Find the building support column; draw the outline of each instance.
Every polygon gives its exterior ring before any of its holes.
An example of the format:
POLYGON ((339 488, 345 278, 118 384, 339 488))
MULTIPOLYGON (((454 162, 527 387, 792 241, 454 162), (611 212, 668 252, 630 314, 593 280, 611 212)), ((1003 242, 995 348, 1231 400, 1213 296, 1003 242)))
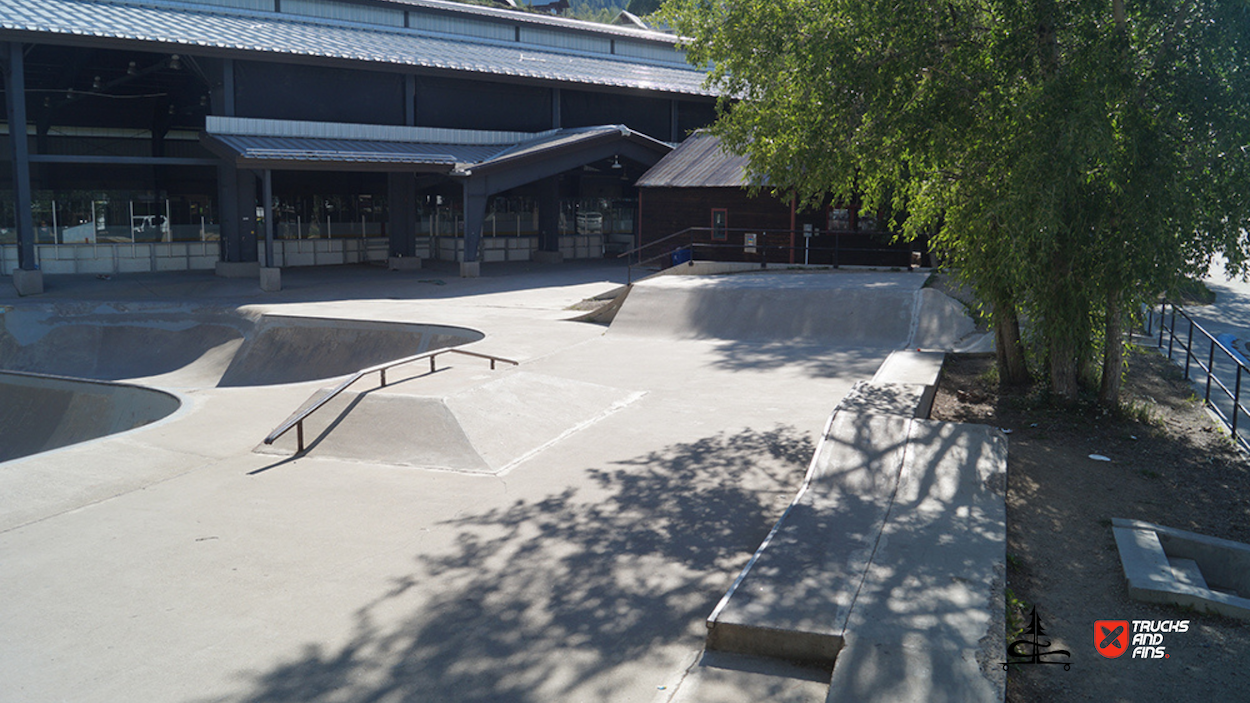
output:
POLYGON ((264 249, 264 263, 259 270, 259 283, 262 290, 268 292, 276 292, 281 290, 281 269, 275 266, 274 245, 274 236, 276 224, 274 217, 272 189, 272 169, 265 169, 260 174, 262 189, 262 200, 265 244, 264 249))
MULTIPOLYGON (((387 173, 389 257, 394 260, 416 257, 417 217, 415 179, 411 173, 387 173)), ((392 267, 397 263, 392 260, 392 267)))
POLYGON ((32 207, 32 189, 31 185, 24 72, 24 53, 21 43, 12 42, 1 45, 6 101, 6 106, 12 156, 17 235, 18 267, 13 273, 13 282, 20 296, 43 293, 42 273, 38 271, 36 257, 32 207))
POLYGON ((237 171, 233 165, 223 162, 217 167, 219 236, 220 260, 224 262, 240 262, 238 243, 238 210, 236 198, 237 182, 237 171))
POLYGON ((535 254, 535 261, 542 263, 560 263, 562 259, 559 244, 559 218, 560 210, 559 187, 559 176, 553 176, 540 181, 538 202, 539 214, 539 233, 538 250, 535 254))
POLYGON ((270 268, 274 267, 274 234, 275 224, 273 218, 272 173, 271 169, 264 169, 261 175, 262 183, 262 196, 264 224, 265 247, 264 265, 270 268))
POLYGON ((463 259, 460 265, 461 277, 480 277, 480 261, 481 239, 487 204, 485 183, 471 177, 464 181, 463 191, 464 213, 464 250, 463 259))
POLYGON ((217 275, 229 278, 253 278, 259 276, 259 266, 255 226, 256 192, 256 177, 252 172, 239 170, 231 164, 224 164, 218 167, 218 191, 219 195, 221 258, 216 268, 217 275))
POLYGON ((252 171, 237 171, 237 188, 239 244, 240 262, 258 262, 257 224, 256 219, 257 197, 257 177, 252 171))

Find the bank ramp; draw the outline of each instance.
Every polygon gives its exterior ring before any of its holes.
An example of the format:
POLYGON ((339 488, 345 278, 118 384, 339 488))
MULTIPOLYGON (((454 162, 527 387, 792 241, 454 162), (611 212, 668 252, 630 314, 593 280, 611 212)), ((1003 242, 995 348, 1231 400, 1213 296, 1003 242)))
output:
POLYGON ((975 335, 975 326, 963 305, 935 289, 923 287, 927 277, 918 273, 844 272, 777 272, 706 276, 660 276, 635 283, 611 324, 610 334, 673 339, 699 339, 777 342, 796 340, 842 346, 857 346, 892 349, 913 347, 954 349, 975 335))
MULTIPOLYGON (((445 367, 433 375, 422 375, 394 385, 372 389, 362 378, 361 389, 344 391, 305 420, 306 452, 311 456, 465 473, 503 474, 527 458, 637 401, 643 394, 603 385, 518 370, 482 371, 476 366, 445 367)), ((285 433, 271 445, 258 445, 255 451, 293 457, 298 449, 295 431, 285 433)), ((291 416, 295 418, 332 389, 321 389, 291 416)))

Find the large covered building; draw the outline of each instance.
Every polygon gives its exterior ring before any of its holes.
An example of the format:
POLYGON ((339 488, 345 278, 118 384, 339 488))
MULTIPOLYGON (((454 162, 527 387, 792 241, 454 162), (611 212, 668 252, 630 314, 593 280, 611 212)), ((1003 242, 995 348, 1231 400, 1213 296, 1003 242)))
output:
POLYGON ((525 12, 429 0, 203 0, 193 3, 164 0, 6 0, 0 13, 0 48, 7 112, 3 157, 11 163, 0 183, 0 271, 28 275, 215 268, 225 275, 251 275, 260 266, 292 266, 425 256, 460 261, 462 275, 476 275, 482 262, 597 256, 633 241, 637 225, 634 180, 687 134, 714 119, 714 98, 703 86, 704 73, 688 65, 672 36, 629 27, 593 24, 525 12))

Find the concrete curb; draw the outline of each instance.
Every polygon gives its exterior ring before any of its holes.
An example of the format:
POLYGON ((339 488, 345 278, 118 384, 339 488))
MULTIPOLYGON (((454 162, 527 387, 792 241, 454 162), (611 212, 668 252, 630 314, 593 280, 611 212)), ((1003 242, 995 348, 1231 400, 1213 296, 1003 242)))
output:
POLYGON ((1250 591, 1250 545, 1129 519, 1112 518, 1112 527, 1130 597, 1142 601, 1186 606, 1244 620, 1250 620, 1250 600, 1239 595, 1250 591))

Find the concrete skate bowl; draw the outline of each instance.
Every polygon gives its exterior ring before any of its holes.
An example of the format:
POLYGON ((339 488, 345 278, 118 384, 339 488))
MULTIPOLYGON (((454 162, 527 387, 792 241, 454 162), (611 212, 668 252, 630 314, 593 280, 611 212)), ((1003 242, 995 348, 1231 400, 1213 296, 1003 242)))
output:
POLYGON ((0 372, 0 462, 7 461, 138 428, 160 420, 174 413, 182 405, 178 398, 165 392, 131 385, 5 372, 0 372))
POLYGON ((797 273, 779 272, 705 276, 660 276, 635 284, 611 324, 609 334, 682 340, 704 339, 740 343, 779 345, 788 349, 842 347, 885 349, 911 348, 950 349, 975 332, 975 325, 961 304, 937 290, 922 287, 924 276, 911 273, 797 273))
POLYGON ((254 314, 228 309, 181 308, 129 309, 119 306, 101 306, 86 310, 56 306, 39 308, 13 308, 0 315, 0 369, 99 380, 141 380, 150 384, 180 388, 231 387, 293 383, 343 375, 380 362, 480 340, 483 334, 463 327, 254 314))

